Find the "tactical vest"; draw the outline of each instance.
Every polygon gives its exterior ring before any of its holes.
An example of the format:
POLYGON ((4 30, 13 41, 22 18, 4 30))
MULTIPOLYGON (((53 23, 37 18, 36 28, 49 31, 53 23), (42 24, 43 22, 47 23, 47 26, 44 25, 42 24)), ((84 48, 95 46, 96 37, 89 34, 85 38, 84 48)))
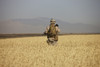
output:
POLYGON ((57 34, 56 29, 56 27, 54 25, 50 25, 48 32, 48 37, 52 37, 56 35, 57 34))

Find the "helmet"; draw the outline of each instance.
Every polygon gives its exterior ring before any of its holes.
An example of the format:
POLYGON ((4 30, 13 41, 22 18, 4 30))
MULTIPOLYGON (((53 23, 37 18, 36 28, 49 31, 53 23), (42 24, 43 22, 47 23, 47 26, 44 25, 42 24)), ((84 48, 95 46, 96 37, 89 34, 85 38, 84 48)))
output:
POLYGON ((50 21, 50 23, 56 23, 56 21, 52 18, 50 21))

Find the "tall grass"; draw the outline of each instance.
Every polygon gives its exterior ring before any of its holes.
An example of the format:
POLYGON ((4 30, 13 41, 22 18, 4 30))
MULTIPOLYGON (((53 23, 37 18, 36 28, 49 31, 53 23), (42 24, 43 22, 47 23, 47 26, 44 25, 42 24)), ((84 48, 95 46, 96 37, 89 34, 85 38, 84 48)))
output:
POLYGON ((0 39, 0 67, 100 67, 100 35, 65 35, 63 36, 59 36, 59 40, 57 45, 53 46, 52 45, 48 45, 46 42, 47 39, 46 36, 36 37, 30 37, 16 38, 0 39))

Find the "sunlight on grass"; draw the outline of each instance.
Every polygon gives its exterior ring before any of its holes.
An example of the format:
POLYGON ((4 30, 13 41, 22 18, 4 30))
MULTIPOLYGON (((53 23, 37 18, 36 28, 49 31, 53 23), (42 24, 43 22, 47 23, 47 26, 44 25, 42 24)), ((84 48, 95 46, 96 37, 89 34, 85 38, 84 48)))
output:
POLYGON ((59 36, 59 40, 57 45, 53 46, 46 43, 47 38, 45 36, 37 37, 30 37, 16 38, 0 39, 0 67, 100 67, 100 35, 65 35, 63 36, 59 36))

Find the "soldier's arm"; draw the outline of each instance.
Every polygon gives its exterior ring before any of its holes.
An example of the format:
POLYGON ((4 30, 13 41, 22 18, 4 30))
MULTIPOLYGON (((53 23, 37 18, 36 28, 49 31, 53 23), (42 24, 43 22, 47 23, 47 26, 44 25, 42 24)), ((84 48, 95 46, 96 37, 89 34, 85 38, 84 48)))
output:
POLYGON ((45 33, 48 33, 49 27, 50 26, 46 27, 45 33))
POLYGON ((56 31, 59 32, 60 32, 60 30, 57 26, 56 28, 56 31))

